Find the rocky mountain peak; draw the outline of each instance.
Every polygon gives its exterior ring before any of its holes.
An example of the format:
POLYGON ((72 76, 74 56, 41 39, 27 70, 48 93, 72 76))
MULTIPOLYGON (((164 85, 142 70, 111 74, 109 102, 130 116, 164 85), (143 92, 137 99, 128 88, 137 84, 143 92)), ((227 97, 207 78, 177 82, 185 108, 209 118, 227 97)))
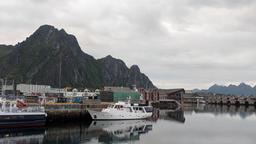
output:
POLYGON ((51 31, 55 30, 58 31, 58 29, 51 25, 45 24, 46 25, 42 25, 35 31, 45 31, 43 32, 51 31))
POLYGON ((47 41, 52 35, 53 34, 59 32, 58 29, 57 30, 54 26, 48 25, 43 25, 39 27, 28 39, 33 39, 31 40, 36 39, 41 40, 45 40, 47 41))
POLYGON ((112 64, 112 67, 127 67, 125 63, 120 59, 115 58, 110 55, 107 56, 103 58, 98 60, 100 61, 107 65, 107 66, 111 66, 112 64))
POLYGON ((138 65, 132 65, 130 68, 130 70, 136 72, 140 73, 140 67, 139 69, 138 65))
POLYGON ((112 59, 114 58, 110 55, 108 55, 104 58, 111 59, 112 59))
POLYGON ((246 84, 243 82, 239 84, 239 87, 250 87, 251 89, 251 86, 246 84))
POLYGON ((107 56, 99 60, 102 65, 104 65, 103 69, 104 85, 123 86, 130 86, 136 84, 137 87, 150 88, 155 88, 155 86, 153 84, 145 74, 141 73, 139 67, 136 65, 134 65, 129 68, 126 65, 122 60, 118 59, 115 58, 110 55, 107 56))
MULTIPOLYGON (((23 42, 16 45, 17 48, 24 49, 30 48, 35 49, 30 51, 34 51, 40 52, 47 51, 51 51, 52 54, 64 53, 68 54, 70 53, 76 56, 77 56, 82 53, 83 53, 78 43, 77 39, 73 35, 69 34, 63 29, 59 30, 53 26, 49 25, 42 25, 30 36, 24 41, 23 42)), ((24 50, 27 51, 29 50, 24 50)))

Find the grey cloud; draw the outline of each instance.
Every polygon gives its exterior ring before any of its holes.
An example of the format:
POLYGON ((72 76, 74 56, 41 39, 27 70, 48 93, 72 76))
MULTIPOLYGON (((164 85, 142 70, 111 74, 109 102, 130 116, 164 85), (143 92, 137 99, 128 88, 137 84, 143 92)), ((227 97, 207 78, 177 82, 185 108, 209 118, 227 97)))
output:
POLYGON ((238 8, 243 6, 247 6, 252 4, 256 2, 253 0, 190 0, 189 3, 190 5, 197 6, 204 6, 220 8, 231 8, 238 7, 238 8))
POLYGON ((247 82, 255 82, 256 62, 255 58, 256 52, 255 46, 256 14, 256 3, 252 0, 175 0, 171 1, 167 0, 115 0, 111 1, 99 0, 64 0, 60 1, 52 0, 43 1, 37 0, 9 0, 0 3, 0 33, 5 35, 0 35, 0 43, 13 44, 23 40, 39 26, 46 23, 51 24, 59 28, 63 28, 68 32, 74 34, 77 38, 81 47, 85 52, 93 55, 98 58, 111 54, 115 57, 123 59, 129 66, 133 64, 138 64, 143 72, 149 76, 158 87, 170 88, 171 87, 184 87, 189 89, 198 87, 205 88, 215 83, 229 83, 242 81, 247 82))

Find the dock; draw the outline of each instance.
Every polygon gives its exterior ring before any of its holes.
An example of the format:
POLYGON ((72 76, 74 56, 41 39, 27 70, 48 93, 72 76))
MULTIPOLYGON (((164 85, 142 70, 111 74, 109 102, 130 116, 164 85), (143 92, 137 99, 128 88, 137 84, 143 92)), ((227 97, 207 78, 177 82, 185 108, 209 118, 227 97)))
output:
MULTIPOLYGON (((99 101, 92 100, 81 104, 79 103, 48 103, 44 105, 46 113, 47 113, 47 122, 51 122, 58 121, 62 122, 67 121, 74 121, 87 120, 91 120, 91 118, 87 110, 88 109, 99 110, 105 108, 110 104, 108 103, 103 103, 99 101)), ((34 105, 36 104, 32 104, 30 105, 34 105)))

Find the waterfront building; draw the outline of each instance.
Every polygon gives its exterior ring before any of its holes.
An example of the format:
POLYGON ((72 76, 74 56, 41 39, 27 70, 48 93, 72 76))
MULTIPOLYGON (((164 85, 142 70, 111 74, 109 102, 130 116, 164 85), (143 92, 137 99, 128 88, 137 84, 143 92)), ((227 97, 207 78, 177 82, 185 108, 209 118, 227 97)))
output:
POLYGON ((185 93, 185 90, 183 88, 180 88, 176 89, 158 89, 159 93, 159 101, 174 100, 179 101, 177 102, 183 103, 182 100, 183 102, 183 97, 185 93))
POLYGON ((68 91, 64 93, 64 96, 66 99, 67 97, 69 102, 80 103, 86 100, 91 99, 98 99, 98 97, 100 92, 97 88, 95 91, 90 91, 90 90, 86 88, 87 89, 82 90, 84 91, 79 91, 78 89, 74 89, 70 92, 68 92, 68 91))
POLYGON ((159 100, 159 93, 158 89, 147 89, 149 90, 142 88, 140 88, 139 91, 141 93, 142 97, 142 101, 147 102, 158 102, 159 100))
POLYGON ((53 94, 57 94, 64 93, 66 90, 62 88, 53 88, 49 85, 42 85, 26 84, 17 84, 16 89, 18 91, 24 95, 28 96, 31 95, 38 95, 53 94))
POLYGON ((185 103, 191 103, 194 104, 192 103, 196 104, 201 103, 205 103, 205 97, 201 96, 197 93, 185 93, 183 97, 184 104, 185 103))
POLYGON ((171 100, 175 100, 181 103, 182 103, 182 100, 185 93, 185 90, 181 88, 179 89, 149 89, 147 90, 142 88, 140 89, 139 90, 139 91, 141 94, 143 98, 143 101, 153 102, 166 101, 171 100))
POLYGON ((21 99, 21 95, 28 103, 37 103, 42 101, 49 102, 71 102, 80 103, 87 99, 96 99, 99 97, 100 91, 99 89, 94 90, 96 91, 91 91, 85 88, 84 90, 79 90, 75 88, 73 90, 69 87, 65 88, 53 88, 49 85, 45 85, 25 84, 17 84, 15 87, 13 83, 13 85, 3 85, 1 86, 1 90, 3 90, 4 95, 6 95, 9 97, 14 96, 16 91, 16 95, 18 95, 21 99))
POLYGON ((107 86, 109 87, 104 87, 104 90, 100 92, 100 100, 103 102, 110 102, 127 101, 129 99, 133 102, 139 102, 140 100, 140 96, 141 96, 139 92, 138 92, 136 88, 122 87, 111 87, 107 86))

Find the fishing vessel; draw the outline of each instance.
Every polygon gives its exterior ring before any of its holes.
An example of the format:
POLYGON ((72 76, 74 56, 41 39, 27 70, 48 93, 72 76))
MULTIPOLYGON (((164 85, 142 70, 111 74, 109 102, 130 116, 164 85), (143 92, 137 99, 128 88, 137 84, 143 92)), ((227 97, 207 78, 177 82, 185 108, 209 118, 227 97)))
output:
POLYGON ((90 108, 88 111, 91 116, 92 119, 95 120, 129 120, 144 119, 148 118, 152 116, 153 109, 152 106, 141 106, 137 104, 132 104, 129 102, 118 102, 106 108, 101 111, 90 110, 90 108))
POLYGON ((47 115, 45 112, 44 107, 40 106, 32 106, 34 107, 28 106, 28 104, 21 100, 12 101, 0 98, 0 126, 1 128, 8 127, 24 127, 39 126, 43 126, 45 123, 47 115))

